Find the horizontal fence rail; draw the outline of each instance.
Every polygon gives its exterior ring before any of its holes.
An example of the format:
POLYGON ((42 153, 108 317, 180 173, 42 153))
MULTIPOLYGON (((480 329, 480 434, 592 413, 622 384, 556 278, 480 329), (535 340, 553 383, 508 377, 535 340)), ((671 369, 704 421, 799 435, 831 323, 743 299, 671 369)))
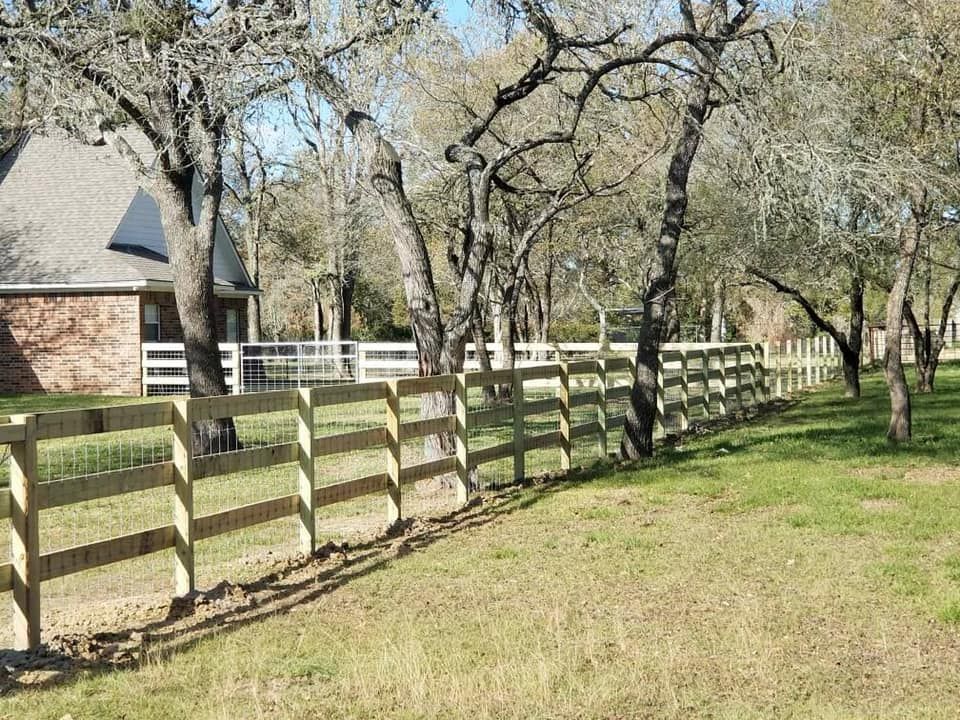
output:
MULTIPOLYGON (((11 521, 10 561, 0 563, 0 591, 13 591, 13 641, 18 648, 36 648, 41 638, 40 597, 44 581, 164 551, 174 556, 173 590, 178 596, 195 590, 197 545, 218 536, 285 518, 297 524, 299 549, 306 554, 317 550, 317 509, 375 494, 386 497, 386 522, 402 517, 405 484, 447 476, 461 504, 480 487, 479 468, 506 462, 513 480, 526 477, 528 455, 548 449, 557 453, 552 465, 566 471, 573 466, 574 450, 603 458, 616 448, 635 376, 634 362, 625 356, 520 364, 515 368, 423 378, 405 377, 208 398, 166 400, 136 405, 0 417, 0 443, 10 446, 9 486, 0 490, 0 518, 11 521), (56 548, 41 546, 40 524, 45 512, 103 498, 116 498, 112 503, 137 503, 138 494, 161 492, 174 502, 172 517, 153 526, 135 528, 118 535, 56 548), (195 497, 225 477, 277 466, 294 467, 295 482, 287 491, 221 509, 201 511, 195 497), (88 470, 83 442, 121 432, 151 433, 160 438, 160 450, 132 460, 119 448, 120 468, 88 470), (38 444, 59 439, 74 443, 71 461, 53 481, 41 478, 38 444), (371 450, 382 459, 356 469, 356 477, 328 482, 322 461, 334 455, 371 450), (231 417, 235 441, 223 450, 209 450, 198 431, 231 417), (243 423, 251 417, 274 418, 270 433, 251 434, 243 423), (345 419, 331 431, 318 416, 333 412, 345 419), (495 403, 485 400, 497 389, 501 396, 495 403), (411 449, 429 447, 434 451, 410 454, 411 449)), ((665 345, 658 364, 656 433, 660 436, 835 377, 840 368, 836 347, 824 337, 774 347, 764 344, 665 345)), ((588 347, 567 348, 572 352, 594 352, 588 347)))

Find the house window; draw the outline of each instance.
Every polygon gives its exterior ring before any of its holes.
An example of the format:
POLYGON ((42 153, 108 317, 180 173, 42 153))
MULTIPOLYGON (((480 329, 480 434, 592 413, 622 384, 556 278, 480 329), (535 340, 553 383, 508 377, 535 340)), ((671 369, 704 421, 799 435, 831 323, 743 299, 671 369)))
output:
POLYGON ((160 317, 159 306, 156 304, 144 304, 144 342, 160 342, 160 317))
POLYGON ((235 309, 226 309, 226 342, 234 343, 239 342, 239 311, 235 309))

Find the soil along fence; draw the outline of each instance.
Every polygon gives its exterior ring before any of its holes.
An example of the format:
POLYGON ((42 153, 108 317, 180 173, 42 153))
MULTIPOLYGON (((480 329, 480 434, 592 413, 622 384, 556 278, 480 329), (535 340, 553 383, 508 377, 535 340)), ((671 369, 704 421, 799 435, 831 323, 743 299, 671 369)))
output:
MULTIPOLYGON (((0 491, 0 520, 9 518, 11 529, 10 561, 0 564, 0 591, 13 591, 13 640, 16 648, 33 648, 41 642, 41 597, 45 582, 98 567, 164 552, 173 556, 173 593, 191 593, 197 584, 198 548, 210 539, 285 519, 293 541, 304 554, 316 550, 318 510, 371 495, 385 498, 387 523, 404 515, 404 486, 441 475, 450 478, 460 504, 495 478, 520 479, 535 469, 568 469, 584 457, 604 457, 617 448, 635 370, 629 358, 583 360, 425 378, 407 378, 206 398, 166 400, 136 405, 13 416, 0 424, 0 443, 11 446, 9 487, 0 491), (190 436, 195 423, 222 417, 236 418, 240 447, 211 455, 196 455, 190 436), (455 393, 455 415, 421 418, 421 396, 436 392, 455 393), (424 441, 434 434, 453 434, 454 454, 437 459, 424 457, 424 441), (111 517, 127 508, 137 508, 134 526, 112 534, 111 517), (62 532, 66 510, 92 520, 82 534, 62 532), (227 485, 236 489, 229 502, 211 505, 210 494, 227 485), (484 386, 508 387, 507 399, 490 404, 484 386), (98 441, 95 463, 88 447, 98 441)), ((764 344, 676 346, 661 353, 658 396, 658 425, 660 434, 767 400, 772 393, 825 381, 839 373, 839 355, 825 342, 817 339, 798 354, 777 354, 773 363, 764 344)))

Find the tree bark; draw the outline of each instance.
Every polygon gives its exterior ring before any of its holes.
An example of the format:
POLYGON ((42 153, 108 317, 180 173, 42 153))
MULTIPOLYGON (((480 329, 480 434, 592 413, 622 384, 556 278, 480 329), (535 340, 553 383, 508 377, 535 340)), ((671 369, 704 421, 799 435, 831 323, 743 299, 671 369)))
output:
POLYGON ((313 333, 315 342, 319 342, 323 339, 324 327, 323 323, 324 315, 322 300, 322 293, 320 285, 320 280, 316 277, 309 280, 311 288, 313 333))
POLYGON ((713 343, 718 343, 723 342, 723 322, 725 310, 725 302, 726 296, 725 283, 722 277, 716 280, 713 285, 713 294, 711 306, 711 316, 709 341, 713 343))
MULTIPOLYGON (((473 320, 472 333, 475 350, 479 365, 481 371, 489 371, 493 369, 489 353, 486 346, 486 338, 484 333, 483 322, 479 308, 477 308, 473 320)), ((483 404, 488 405, 493 405, 497 399, 497 395, 496 388, 492 385, 485 385, 482 389, 483 404)))
POLYGON ((904 321, 904 307, 923 231, 923 226, 916 212, 913 232, 901 232, 899 260, 896 270, 894 282, 889 295, 886 307, 886 336, 884 362, 884 369, 891 402, 891 415, 887 435, 888 440, 895 442, 905 442, 911 439, 912 425, 911 398, 902 362, 902 329, 904 321))
MULTIPOLYGON (((246 244, 248 268, 254 286, 259 287, 260 279, 260 244, 259 240, 260 224, 259 209, 257 209, 252 217, 248 218, 248 225, 246 229, 246 244)), ((261 300, 259 295, 251 295, 247 302, 247 335, 250 343, 261 343, 262 332, 261 300)))
POLYGON ((938 327, 933 331, 928 324, 922 329, 913 312, 909 302, 905 303, 904 313, 914 338, 915 367, 917 375, 916 389, 918 393, 932 393, 935 389, 935 380, 940 360, 940 354, 945 346, 950 313, 960 286, 960 272, 954 278, 945 295, 938 327))
POLYGON ((667 319, 666 306, 669 294, 674 289, 676 273, 675 260, 688 202, 688 179, 702 136, 703 127, 709 104, 712 79, 717 69, 716 59, 707 59, 708 68, 703 69, 693 82, 687 98, 684 118, 668 169, 665 188, 665 205, 656 249, 643 299, 643 312, 639 328, 636 356, 636 379, 631 388, 631 403, 627 410, 620 450, 622 456, 631 459, 653 456, 653 438, 656 421, 656 403, 659 350, 667 319))
MULTIPOLYGON (((155 185, 155 195, 160 213, 174 278, 174 294, 184 340, 184 349, 191 397, 227 395, 227 389, 218 346, 215 321, 215 299, 213 291, 213 255, 222 189, 217 187, 216 179, 207 186, 200 204, 199 217, 195 219, 193 211, 193 189, 195 170, 190 169, 174 177, 166 177, 155 185)), ((238 448, 239 444, 232 417, 195 424, 193 431, 194 453, 207 454, 238 448)))

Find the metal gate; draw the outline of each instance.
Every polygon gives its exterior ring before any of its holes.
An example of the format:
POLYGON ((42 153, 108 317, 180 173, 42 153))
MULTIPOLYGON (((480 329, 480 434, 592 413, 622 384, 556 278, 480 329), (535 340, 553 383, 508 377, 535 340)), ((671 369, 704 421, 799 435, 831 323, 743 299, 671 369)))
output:
POLYGON ((358 382, 357 353, 357 342, 320 342, 250 343, 241 344, 240 355, 242 393, 298 388, 320 385, 358 382))

